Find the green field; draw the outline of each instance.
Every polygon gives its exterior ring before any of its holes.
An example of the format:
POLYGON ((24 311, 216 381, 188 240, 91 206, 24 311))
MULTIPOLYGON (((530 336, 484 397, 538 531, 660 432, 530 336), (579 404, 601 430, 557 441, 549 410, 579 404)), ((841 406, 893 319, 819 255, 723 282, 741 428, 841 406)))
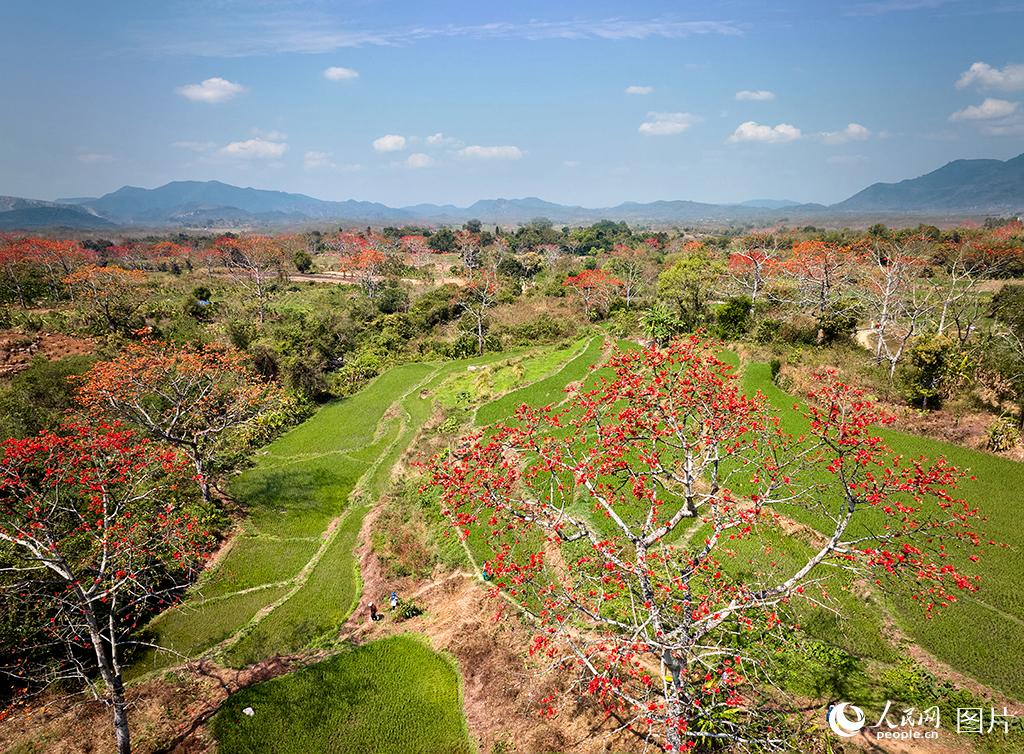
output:
POLYGON ((473 750, 462 714, 459 674, 451 662, 411 636, 397 636, 358 647, 310 667, 246 689, 230 697, 211 722, 221 754, 306 754, 313 751, 328 754, 369 754, 391 752, 410 754, 471 754, 473 750), (241 712, 249 706, 255 713, 250 717, 241 712))

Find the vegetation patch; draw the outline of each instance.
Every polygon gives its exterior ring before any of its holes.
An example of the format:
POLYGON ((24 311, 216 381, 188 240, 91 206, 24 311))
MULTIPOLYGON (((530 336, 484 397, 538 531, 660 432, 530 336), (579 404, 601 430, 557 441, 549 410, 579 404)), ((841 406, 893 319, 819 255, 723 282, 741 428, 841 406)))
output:
POLYGON ((461 696, 458 672, 452 663, 412 636, 396 636, 359 647, 318 664, 249 688, 231 697, 211 722, 221 754, 305 754, 312 751, 328 754, 369 754, 401 751, 410 754, 470 754, 473 750, 461 711, 461 696))

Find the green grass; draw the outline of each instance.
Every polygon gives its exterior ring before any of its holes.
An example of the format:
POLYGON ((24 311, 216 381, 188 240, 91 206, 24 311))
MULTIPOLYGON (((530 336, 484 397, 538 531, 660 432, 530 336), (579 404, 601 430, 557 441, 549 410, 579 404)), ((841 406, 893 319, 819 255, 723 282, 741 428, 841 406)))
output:
POLYGON ((437 402, 446 409, 464 408, 468 410, 506 394, 524 385, 536 382, 558 370, 573 357, 582 351, 588 341, 582 340, 566 347, 554 349, 550 348, 535 350, 520 355, 483 365, 480 369, 469 370, 453 375, 437 392, 437 402))
POLYGON ((305 669, 251 687, 230 697, 211 723, 221 754, 305 754, 312 751, 327 754, 382 754, 400 751, 404 754, 470 754, 473 750, 462 713, 459 675, 452 663, 412 636, 398 636, 367 644, 305 669), (255 714, 250 718, 241 711, 251 706, 255 714))
POLYGON ((599 337, 592 337, 584 350, 555 373, 546 378, 513 391, 480 407, 476 413, 475 422, 478 426, 486 426, 511 416, 520 405, 525 404, 537 407, 560 402, 564 397, 564 389, 569 383, 584 379, 587 375, 589 368, 599 361, 603 346, 603 340, 599 337))
POLYGON ((169 611, 164 612, 147 627, 147 632, 153 635, 153 641, 169 651, 157 650, 146 651, 131 666, 126 674, 129 679, 138 677, 148 672, 169 666, 195 656, 201 651, 227 639, 255 616, 258 611, 280 598, 287 592, 287 587, 277 586, 228 596, 205 602, 187 601, 169 611))

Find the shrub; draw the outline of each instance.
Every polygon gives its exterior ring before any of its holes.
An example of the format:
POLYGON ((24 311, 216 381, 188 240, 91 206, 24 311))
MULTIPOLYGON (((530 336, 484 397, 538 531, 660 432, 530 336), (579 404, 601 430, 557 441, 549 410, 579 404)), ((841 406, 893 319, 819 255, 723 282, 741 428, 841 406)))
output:
POLYGON ((900 390, 907 401, 925 410, 938 407, 943 394, 944 383, 953 354, 955 344, 949 338, 939 335, 919 339, 909 350, 907 362, 901 370, 899 380, 900 390))
POLYGON ((750 325, 750 318, 753 306, 749 296, 736 296, 729 298, 717 307, 715 313, 716 323, 715 330, 718 337, 727 340, 736 340, 746 333, 750 325))
POLYGON ((777 339, 781 342, 796 345, 812 345, 817 343, 818 322, 812 318, 803 316, 799 316, 792 319, 784 321, 780 326, 777 333, 777 339))
POLYGON ((765 319, 760 321, 755 329, 753 337, 754 341, 759 344, 768 344, 774 341, 778 338, 783 322, 777 319, 765 319))
POLYGON ((778 382, 778 378, 780 374, 782 365, 780 360, 777 358, 772 358, 769 363, 772 381, 776 383, 778 382))
POLYGON ((987 447, 991 450, 998 452, 1008 451, 1021 442, 1021 433, 1017 426, 1008 418, 1004 416, 995 420, 987 429, 987 447))
POLYGON ((403 599, 399 599, 397 605, 394 609, 396 614, 396 620, 401 621, 411 619, 423 614, 424 611, 422 607, 412 599, 407 600, 403 599))
POLYGON ((818 318, 818 324, 824 336, 823 343, 829 344, 841 339, 847 338, 855 331, 860 314, 860 307, 858 303, 853 301, 844 299, 836 302, 828 307, 824 313, 818 318))

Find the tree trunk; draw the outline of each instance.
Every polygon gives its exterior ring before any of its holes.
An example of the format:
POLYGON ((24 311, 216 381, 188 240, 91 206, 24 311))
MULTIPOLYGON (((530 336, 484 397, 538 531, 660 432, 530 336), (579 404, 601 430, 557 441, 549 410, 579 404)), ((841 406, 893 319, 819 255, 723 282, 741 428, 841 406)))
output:
POLYGON ((111 707, 115 736, 117 754, 131 754, 129 725, 124 693, 123 679, 115 667, 96 620, 87 599, 83 596, 86 618, 101 677, 107 687, 108 701, 111 707))
POLYGON ((197 475, 197 481, 200 487, 204 502, 210 502, 210 487, 209 482, 206 476, 198 447, 192 446, 190 452, 197 475))

